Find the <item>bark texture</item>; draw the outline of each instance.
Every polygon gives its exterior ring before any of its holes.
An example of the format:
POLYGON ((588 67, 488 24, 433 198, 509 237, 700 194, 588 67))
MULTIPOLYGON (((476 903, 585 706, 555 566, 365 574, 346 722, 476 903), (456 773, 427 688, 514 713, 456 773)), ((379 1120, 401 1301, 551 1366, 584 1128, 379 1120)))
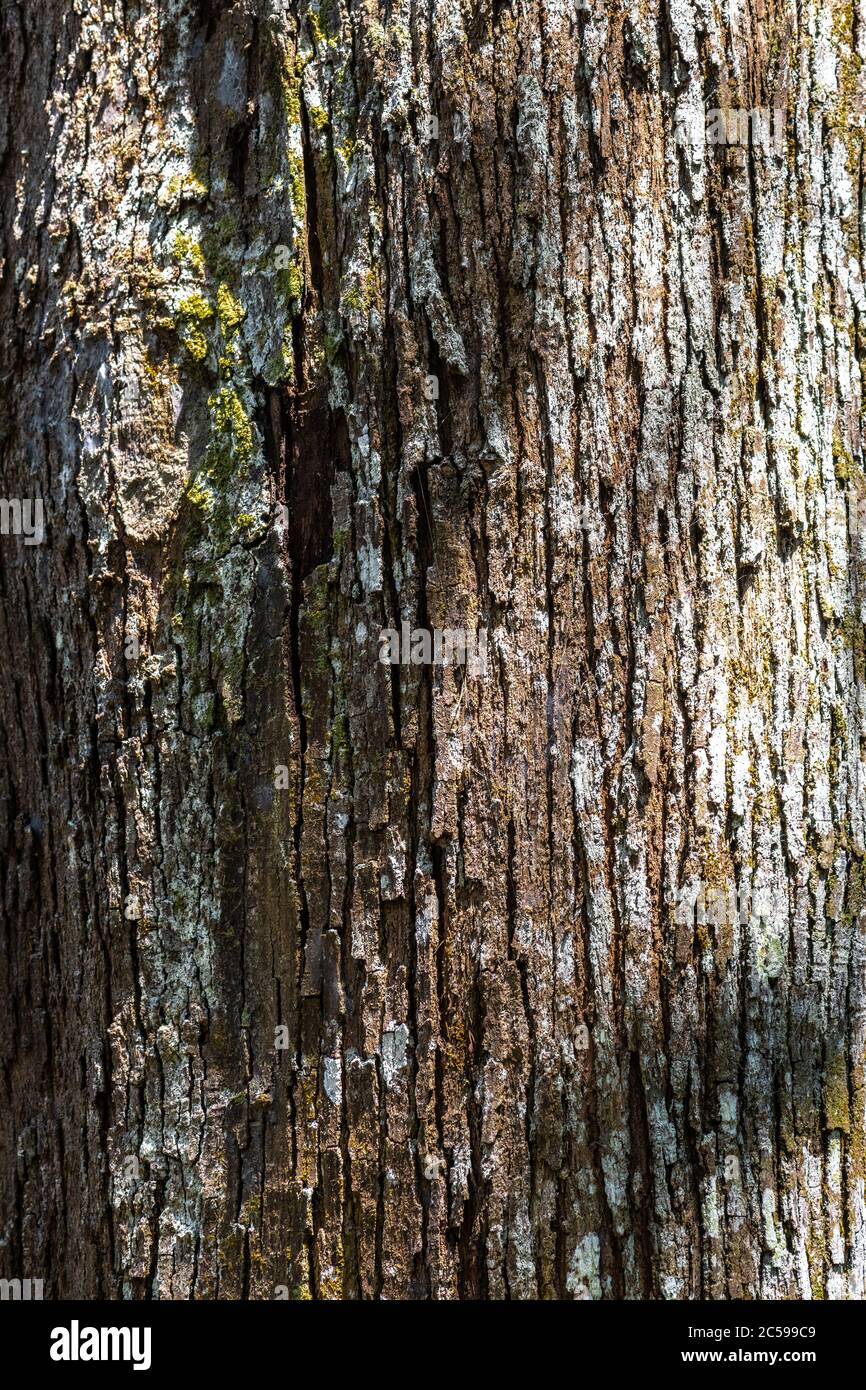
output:
POLYGON ((368 1, 9 0, 0 14, 2 449, 4 496, 45 499, 45 543, 0 537, 2 602, 0 1275, 44 1277, 46 1296, 132 1298, 830 1298, 866 1296, 866 488, 861 430, 864 345, 863 3, 681 0, 368 1), (379 631, 409 627, 487 629, 488 670, 378 663, 379 631), (711 109, 783 111, 778 145, 706 143, 703 117, 711 109), (694 926, 675 910, 688 882, 778 906, 694 926))

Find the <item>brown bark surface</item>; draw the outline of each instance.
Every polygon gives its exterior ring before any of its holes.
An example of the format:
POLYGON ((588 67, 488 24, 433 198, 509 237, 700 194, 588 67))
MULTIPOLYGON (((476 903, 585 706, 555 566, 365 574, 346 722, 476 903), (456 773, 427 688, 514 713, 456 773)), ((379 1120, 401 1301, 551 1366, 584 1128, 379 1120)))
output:
POLYGON ((866 3, 504 2, 41 0, 0 11, 0 312, 3 497, 44 500, 45 540, 0 536, 0 945, 0 1277, 44 1278, 46 1297, 318 1299, 866 1297, 866 614, 866 495, 861 430, 864 339, 863 73, 866 3), (487 632, 487 667, 379 662, 380 632, 402 625, 487 632), (776 139, 707 140, 707 112, 781 112, 776 139), (689 885, 743 910, 683 913, 689 885))

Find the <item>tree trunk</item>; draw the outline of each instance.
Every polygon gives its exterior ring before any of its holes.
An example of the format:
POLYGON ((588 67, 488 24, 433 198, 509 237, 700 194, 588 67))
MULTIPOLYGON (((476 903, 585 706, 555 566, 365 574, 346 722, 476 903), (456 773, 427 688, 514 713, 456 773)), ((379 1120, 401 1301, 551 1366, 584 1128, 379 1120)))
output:
POLYGON ((0 1274, 44 1279, 46 1296, 96 1298, 833 1298, 866 1296, 866 492, 860 424, 864 329, 863 76, 866 4, 523 3, 401 5, 273 0, 48 0, 2 6, 2 439, 4 500, 43 501, 45 532, 0 537, 2 604, 2 1050, 0 1274), (446 628, 487 644, 486 661, 381 659, 446 628))

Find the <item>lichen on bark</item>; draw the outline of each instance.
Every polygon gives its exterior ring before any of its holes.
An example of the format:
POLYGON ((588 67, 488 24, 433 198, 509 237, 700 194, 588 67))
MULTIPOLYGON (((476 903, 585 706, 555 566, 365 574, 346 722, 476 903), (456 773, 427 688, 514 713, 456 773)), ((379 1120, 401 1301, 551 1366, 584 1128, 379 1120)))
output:
POLYGON ((50 1296, 130 1298, 833 1298, 865 1296, 866 485, 862 440, 864 7, 534 2, 487 6, 180 0, 51 0, 0 14, 7 102, 0 110, 4 493, 45 499, 45 544, 0 537, 3 637, 3 970, 0 1274, 44 1277, 50 1296), (487 670, 379 662, 378 634, 407 627, 488 633, 487 670), (707 143, 706 115, 781 111, 782 140, 707 143), (677 906, 688 883, 753 906, 721 920, 681 921, 677 906))

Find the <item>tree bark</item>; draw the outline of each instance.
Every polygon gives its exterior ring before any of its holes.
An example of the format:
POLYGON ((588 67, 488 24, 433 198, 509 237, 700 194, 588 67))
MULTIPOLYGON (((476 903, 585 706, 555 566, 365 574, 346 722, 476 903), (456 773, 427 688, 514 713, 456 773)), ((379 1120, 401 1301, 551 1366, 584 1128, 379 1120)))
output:
POLYGON ((2 1034, 0 1275, 45 1279, 45 1296, 132 1299, 863 1298, 866 1294, 866 489, 861 432, 864 317, 863 71, 866 3, 491 3, 245 0, 47 0, 2 6, 2 451, 4 496, 44 501, 44 542, 2 535, 2 1034), (379 636, 407 628, 487 633, 487 665, 381 662, 379 636), (729 138, 740 112, 778 112, 770 137, 729 138), (727 136, 706 135, 719 110, 727 136))

